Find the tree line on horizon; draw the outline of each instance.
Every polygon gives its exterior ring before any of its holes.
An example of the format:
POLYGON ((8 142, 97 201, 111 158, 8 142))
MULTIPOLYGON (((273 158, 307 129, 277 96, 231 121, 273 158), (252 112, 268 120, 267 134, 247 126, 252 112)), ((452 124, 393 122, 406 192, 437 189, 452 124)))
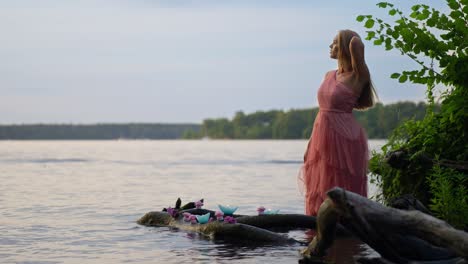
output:
MULTIPOLYGON (((314 121, 318 111, 318 107, 308 109, 294 109, 287 111, 276 110, 266 111, 259 111, 249 114, 239 111, 231 118, 205 119, 202 124, 168 124, 146 123, 109 124, 33 124, 11 125, 0 125, 0 140, 102 140, 125 139, 199 139, 203 138, 220 139, 306 139, 310 137, 314 121)), ((410 119, 419 120, 424 117, 426 110, 426 103, 402 102, 386 105, 379 103, 367 111, 355 111, 354 114, 359 123, 365 128, 369 138, 378 139, 384 139, 388 137, 393 129, 403 122, 410 119)))
POLYGON ((177 139, 181 138, 184 132, 188 130, 195 131, 200 131, 200 124, 162 124, 140 123, 130 123, 126 124, 89 124, 85 125, 69 124, 33 124, 11 125, 0 125, 0 140, 76 140, 101 140, 124 139, 177 139))
MULTIPOLYGON (((274 110, 268 111, 258 111, 250 114, 246 114, 242 111, 238 111, 231 120, 226 118, 210 119, 205 119, 202 125, 202 129, 198 131, 192 130, 188 130, 183 134, 183 138, 188 139, 194 139, 206 137, 213 139, 306 139, 310 137, 312 131, 314 120, 319 110, 317 107, 309 109, 294 109, 287 111, 274 110)), ((410 102, 400 102, 386 105, 378 103, 372 108, 366 111, 354 111, 353 113, 357 120, 365 129, 369 138, 376 139, 386 139, 391 133, 393 129, 403 122, 410 119, 421 120, 425 115, 427 105, 423 102, 418 103, 410 102)))

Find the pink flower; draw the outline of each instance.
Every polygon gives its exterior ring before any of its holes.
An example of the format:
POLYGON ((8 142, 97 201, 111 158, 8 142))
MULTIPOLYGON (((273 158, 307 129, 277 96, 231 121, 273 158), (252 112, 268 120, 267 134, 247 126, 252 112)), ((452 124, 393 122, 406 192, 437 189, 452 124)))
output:
POLYGON ((216 211, 215 213, 216 219, 220 221, 221 220, 223 220, 224 213, 220 211, 216 211))
POLYGON ((263 215, 265 210, 266 210, 265 207, 261 206, 257 208, 258 215, 263 215))
POLYGON ((226 216, 224 219, 224 222, 231 224, 235 224, 237 222, 235 218, 230 216, 226 216))
POLYGON ((195 215, 190 215, 190 218, 189 218, 192 224, 196 224, 197 223, 197 219, 195 215))
POLYGON ((200 208, 204 205, 202 201, 200 200, 195 202, 195 207, 198 209, 202 209, 200 208))
POLYGON ((185 212, 183 213, 184 219, 185 222, 189 222, 191 219, 190 220, 191 214, 187 212, 185 212))

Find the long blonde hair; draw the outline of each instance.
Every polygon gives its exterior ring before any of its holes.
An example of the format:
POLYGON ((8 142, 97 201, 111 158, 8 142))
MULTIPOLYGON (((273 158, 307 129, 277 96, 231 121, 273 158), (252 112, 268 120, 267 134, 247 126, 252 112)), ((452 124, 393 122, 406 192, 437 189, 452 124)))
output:
POLYGON ((374 86, 371 80, 370 73, 365 61, 362 61, 361 63, 351 60, 351 56, 350 45, 351 40, 354 36, 359 37, 357 33, 351 30, 340 30, 338 34, 337 44, 338 48, 338 52, 337 57, 338 61, 339 69, 343 69, 347 65, 351 65, 352 71, 356 75, 358 79, 365 79, 366 81, 355 107, 355 109, 364 110, 371 107, 375 104, 378 99, 374 86))

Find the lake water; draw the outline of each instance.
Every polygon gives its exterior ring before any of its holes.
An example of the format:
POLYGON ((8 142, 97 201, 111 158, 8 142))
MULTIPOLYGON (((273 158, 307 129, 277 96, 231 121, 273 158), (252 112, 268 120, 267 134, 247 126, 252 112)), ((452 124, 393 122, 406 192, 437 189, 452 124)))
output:
MULTIPOLYGON (((277 263, 296 263, 300 258, 299 250, 304 246, 258 246, 236 245, 204 238, 192 233, 168 228, 139 226, 135 221, 147 212, 173 206, 179 196, 184 203, 204 198, 206 209, 217 209, 217 204, 234 204, 240 206, 236 213, 254 215, 258 206, 262 205, 268 208, 279 209, 281 213, 303 213, 303 200, 298 191, 296 177, 307 142, 303 140, 259 141, 225 141, 221 140, 193 141, 178 140, 174 141, 125 140, 121 141, 0 141, 0 263, 277 263)), ((337 240, 326 259, 339 263, 352 263, 352 256, 376 254, 368 247, 352 239, 337 240)), ((311 240, 306 230, 290 231, 287 235, 303 241, 311 240)), ((370 140, 371 149, 378 149, 385 142, 380 140, 370 140)))

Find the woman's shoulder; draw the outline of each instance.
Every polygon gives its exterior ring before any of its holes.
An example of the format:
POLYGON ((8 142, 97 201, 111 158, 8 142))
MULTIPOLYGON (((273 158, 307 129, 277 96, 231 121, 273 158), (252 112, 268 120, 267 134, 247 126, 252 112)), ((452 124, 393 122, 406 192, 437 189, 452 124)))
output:
POLYGON ((335 74, 338 69, 334 69, 327 71, 326 75, 327 74, 328 75, 329 74, 333 74, 331 73, 335 74))
POLYGON ((337 70, 335 69, 333 70, 331 70, 327 71, 324 78, 327 79, 331 77, 335 77, 333 76, 335 75, 337 70))

